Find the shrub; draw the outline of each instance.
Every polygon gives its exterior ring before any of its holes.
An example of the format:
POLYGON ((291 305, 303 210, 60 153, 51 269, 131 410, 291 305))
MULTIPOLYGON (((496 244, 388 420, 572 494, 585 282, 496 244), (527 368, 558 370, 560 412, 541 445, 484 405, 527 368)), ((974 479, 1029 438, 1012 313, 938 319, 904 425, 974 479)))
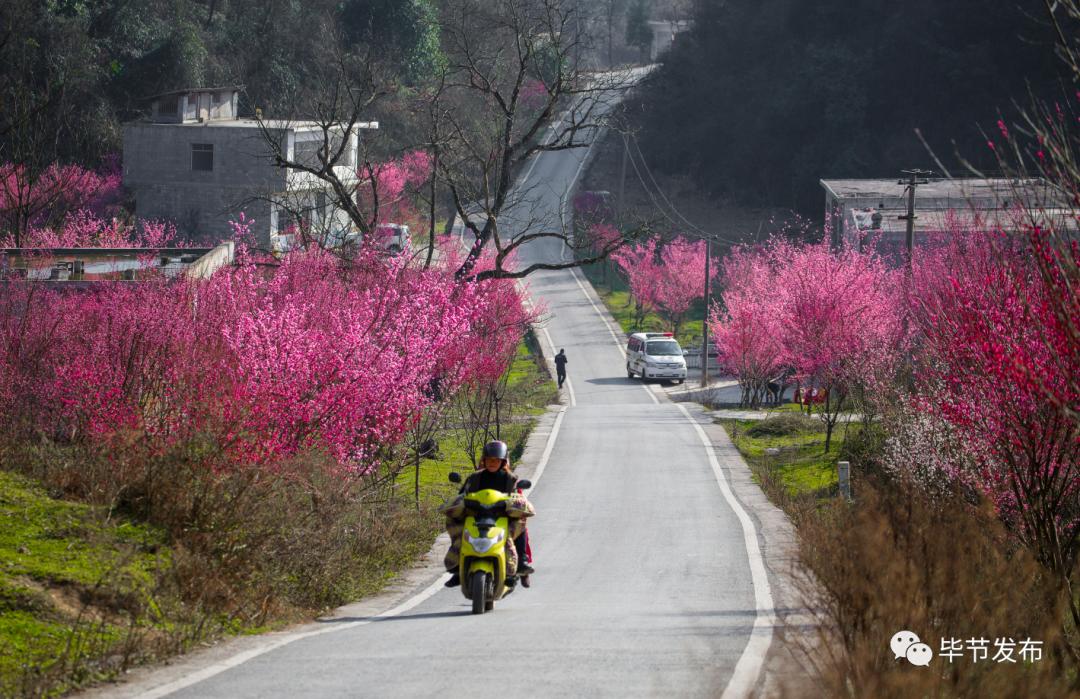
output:
POLYGON ((820 426, 820 421, 811 418, 800 414, 782 413, 756 423, 746 430, 746 434, 751 437, 766 437, 796 435, 816 431, 820 426))
POLYGON ((1029 550, 1015 545, 988 502, 972 507, 959 497, 932 500, 915 488, 889 487, 866 481, 854 505, 839 501, 802 510, 797 516, 801 563, 807 572, 802 589, 816 623, 817 635, 800 643, 815 668, 815 685, 807 695, 881 698, 923 696, 1006 697, 1022 696, 1057 697, 1073 696, 1068 686, 1069 666, 1061 632, 1061 611, 1053 577, 1035 561, 1029 550), (970 650, 952 663, 940 656, 941 638, 988 638, 993 656, 995 638, 1042 640, 1042 660, 1034 663, 972 662, 970 650), (914 631, 935 653, 929 669, 894 659, 888 644, 893 634, 902 630, 914 631))

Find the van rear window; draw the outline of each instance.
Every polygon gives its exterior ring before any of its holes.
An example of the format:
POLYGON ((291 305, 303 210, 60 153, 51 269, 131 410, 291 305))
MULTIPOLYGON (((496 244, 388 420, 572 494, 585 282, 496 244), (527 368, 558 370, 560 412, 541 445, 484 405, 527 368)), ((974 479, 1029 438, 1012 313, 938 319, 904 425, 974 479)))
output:
POLYGON ((670 340, 663 340, 659 341, 651 341, 647 343, 646 354, 652 356, 675 355, 681 355, 682 351, 677 342, 670 340))

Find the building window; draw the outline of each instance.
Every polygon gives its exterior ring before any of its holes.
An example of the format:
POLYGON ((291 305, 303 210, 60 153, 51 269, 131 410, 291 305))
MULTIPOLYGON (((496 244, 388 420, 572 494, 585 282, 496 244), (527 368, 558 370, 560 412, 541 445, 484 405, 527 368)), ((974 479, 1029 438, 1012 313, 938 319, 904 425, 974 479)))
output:
POLYGON ((200 144, 196 143, 191 145, 191 169, 194 171, 213 171, 214 161, 214 153, 213 144, 200 144))
POLYGON ((158 115, 174 117, 178 116, 179 106, 179 96, 175 95, 161 97, 158 107, 158 115))

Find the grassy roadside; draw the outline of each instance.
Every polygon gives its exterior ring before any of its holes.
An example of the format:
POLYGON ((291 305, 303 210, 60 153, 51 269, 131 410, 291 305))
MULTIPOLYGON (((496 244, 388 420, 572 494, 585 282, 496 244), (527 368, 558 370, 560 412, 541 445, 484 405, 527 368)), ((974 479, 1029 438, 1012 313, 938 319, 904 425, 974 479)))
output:
POLYGON ((0 471, 0 695, 32 694, 47 687, 50 695, 87 681, 103 677, 142 652, 132 641, 137 636, 154 635, 168 630, 155 594, 160 573, 171 566, 171 551, 165 544, 162 530, 146 525, 106 517, 102 508, 54 499, 32 480, 12 473, 0 471))
POLYGON ((835 429, 829 450, 825 451, 825 426, 817 417, 801 414, 794 403, 779 408, 764 420, 746 420, 717 418, 753 471, 755 479, 778 505, 783 506, 793 499, 830 497, 836 495, 837 481, 837 462, 843 458, 848 440, 854 439, 862 428, 860 423, 842 423, 835 429))
MULTIPOLYGON (((129 666, 185 651, 195 644, 230 634, 257 633, 310 617, 326 609, 378 592, 428 549, 443 525, 434 510, 452 490, 445 475, 451 470, 470 471, 472 462, 462 445, 461 431, 450 426, 439 433, 439 458, 422 460, 420 508, 413 499, 413 469, 406 467, 389 486, 366 491, 360 483, 344 487, 338 475, 324 469, 317 455, 293 465, 289 473, 246 475, 184 471, 183 461, 168 461, 169 482, 151 506, 121 492, 96 504, 71 500, 70 480, 117 469, 109 454, 99 462, 57 448, 19 466, 22 475, 0 469, 0 696, 55 696, 114 676, 129 666), (165 527, 146 523, 149 510, 165 527)), ((522 343, 507 376, 507 396, 513 396, 499 433, 519 456, 538 416, 558 395, 531 339, 522 343)))
POLYGON ((781 411, 760 422, 718 417, 768 497, 788 514, 795 526, 798 548, 793 581, 812 622, 800 619, 789 637, 789 651, 814 662, 805 684, 791 688, 796 696, 868 696, 897 699, 914 696, 984 697, 1075 697, 1076 674, 1063 655, 1036 663, 942 663, 936 654, 945 638, 979 639, 1008 630, 1052 644, 1061 632, 1063 614, 1051 582, 1027 550, 1014 544, 991 505, 965 492, 929 494, 875 466, 884 436, 881 424, 843 423, 835 429, 830 450, 824 451, 824 428, 819 418, 781 411), (935 651, 931 673, 912 673, 910 665, 883 651, 897 629, 912 629, 935 651), (851 461, 854 500, 837 497, 836 462, 851 461))
MULTIPOLYGON (((547 405, 559 402, 557 388, 544 367, 534 339, 530 336, 518 346, 517 353, 508 373, 506 392, 511 404, 509 419, 501 422, 498 436, 509 445, 512 461, 520 456, 535 424, 535 418, 544 413, 547 405)), ((436 507, 455 492, 456 487, 449 483, 447 477, 452 470, 465 475, 473 470, 473 461, 467 451, 467 443, 464 429, 449 427, 440 431, 437 437, 439 448, 435 458, 423 459, 420 466, 420 483, 421 509, 436 507)), ((407 468, 398 476, 397 483, 402 492, 413 493, 416 475, 413 469, 407 468)))

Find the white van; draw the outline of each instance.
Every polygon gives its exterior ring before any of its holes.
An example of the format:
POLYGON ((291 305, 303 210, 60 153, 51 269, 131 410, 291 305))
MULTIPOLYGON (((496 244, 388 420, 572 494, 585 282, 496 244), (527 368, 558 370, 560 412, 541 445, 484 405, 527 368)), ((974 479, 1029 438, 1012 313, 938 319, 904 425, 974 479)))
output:
POLYGON ((401 224, 381 224, 376 227, 374 239, 378 247, 393 256, 401 253, 410 250, 411 241, 409 227, 401 224))
POLYGON ((636 375, 644 379, 663 379, 681 383, 686 380, 687 369, 683 351, 672 333, 635 333, 629 336, 627 351, 627 360, 626 369, 628 378, 632 378, 636 375))

